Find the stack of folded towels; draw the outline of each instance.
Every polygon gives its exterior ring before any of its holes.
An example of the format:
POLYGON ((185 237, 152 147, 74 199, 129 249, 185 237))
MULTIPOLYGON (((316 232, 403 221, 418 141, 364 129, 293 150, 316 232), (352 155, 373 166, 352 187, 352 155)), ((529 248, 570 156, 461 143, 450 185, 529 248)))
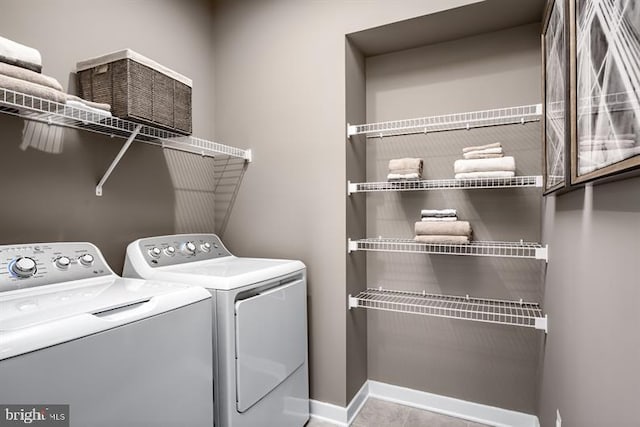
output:
POLYGON ((421 210, 421 221, 415 223, 415 241, 422 243, 447 244, 464 244, 469 243, 472 234, 472 230, 469 221, 458 221, 456 209, 444 209, 440 210, 421 210))
POLYGON ((419 158, 402 158, 398 159, 393 159, 389 161, 387 180, 390 181, 417 180, 422 179, 423 165, 423 159, 419 158))
POLYGON ((55 102, 68 105, 88 111, 95 112, 106 117, 111 116, 109 105, 93 103, 65 93, 61 84, 52 77, 41 74, 42 68, 42 57, 38 50, 18 43, 0 36, 0 87, 9 90, 55 102))
POLYGON ((515 159, 510 156, 504 156, 503 150, 500 142, 477 146, 463 148, 463 159, 456 160, 454 164, 455 179, 476 178, 507 178, 515 176, 515 159))

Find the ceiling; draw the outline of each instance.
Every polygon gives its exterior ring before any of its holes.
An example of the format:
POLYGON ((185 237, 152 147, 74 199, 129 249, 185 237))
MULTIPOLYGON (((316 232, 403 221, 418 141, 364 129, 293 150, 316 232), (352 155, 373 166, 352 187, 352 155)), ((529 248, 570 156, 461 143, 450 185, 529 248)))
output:
POLYGON ((486 0, 473 4, 365 30, 347 35, 366 57, 378 55, 466 37, 532 23, 541 22, 545 0, 486 0))

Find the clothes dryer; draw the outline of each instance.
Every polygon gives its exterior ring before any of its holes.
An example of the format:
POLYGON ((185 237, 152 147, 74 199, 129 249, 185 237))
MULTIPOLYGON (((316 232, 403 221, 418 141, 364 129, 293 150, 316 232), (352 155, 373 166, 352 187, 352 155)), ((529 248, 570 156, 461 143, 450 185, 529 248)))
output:
POLYGON ((214 390, 216 426, 225 427, 303 427, 309 417, 307 345, 306 267, 301 261, 235 257, 227 250, 215 234, 186 234, 146 238, 135 241, 128 245, 124 271, 124 276, 191 284, 207 289, 214 296, 212 345, 214 357, 214 390))
MULTIPOLYGON (((190 426, 209 427, 213 424, 211 344, 211 295, 206 291, 183 284, 120 278, 110 269, 99 250, 89 243, 44 243, 38 244, 0 246, 0 405, 20 405, 25 412, 32 408, 47 416, 47 405, 58 404, 69 405, 69 423, 70 427, 159 426, 190 426)), ((0 421, 19 413, 18 407, 5 407, 0 412, 0 421)))

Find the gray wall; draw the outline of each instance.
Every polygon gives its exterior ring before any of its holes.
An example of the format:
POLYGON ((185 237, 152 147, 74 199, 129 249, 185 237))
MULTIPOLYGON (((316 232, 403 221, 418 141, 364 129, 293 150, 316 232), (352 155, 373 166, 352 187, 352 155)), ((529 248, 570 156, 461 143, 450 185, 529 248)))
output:
MULTIPOLYGON (((126 244, 139 237, 179 232, 214 231, 213 160, 190 154, 166 151, 143 144, 134 144, 105 186, 103 198, 95 197, 95 185, 125 141, 85 132, 24 123, 22 119, 0 114, 0 192, 4 197, 0 214, 0 244, 51 241, 92 241, 103 250, 109 263, 117 272, 121 271, 126 244), (35 137, 22 137, 24 126, 36 131, 35 137)), ((113 51, 129 47, 193 79, 193 129, 196 136, 211 139, 213 135, 213 91, 212 8, 209 0, 117 0, 108 2, 80 0, 49 1, 31 0, 0 0, 0 35, 39 49, 43 57, 44 73, 54 77, 73 93, 75 84, 73 72, 77 61, 113 51)))
POLYGON ((639 424, 638 401, 640 394, 640 334, 637 329, 640 324, 640 222, 640 177, 575 191, 567 194, 545 198, 543 238, 550 246, 550 255, 545 290, 545 309, 549 316, 550 328, 545 348, 539 415, 542 427, 555 426, 556 410, 560 411, 564 426, 594 427, 607 426, 635 426, 639 424))
MULTIPOLYGON (((309 317, 311 398, 344 406, 361 384, 362 371, 347 371, 346 256, 346 218, 345 97, 345 34, 473 2, 469 0, 407 0, 390 2, 380 0, 363 2, 276 0, 246 1, 218 1, 215 24, 215 138, 254 149, 255 161, 247 170, 225 233, 225 240, 238 255, 299 258, 307 264, 309 273, 309 317)), ((365 346, 364 338, 358 345, 365 346)))
MULTIPOLYGON (((370 311, 368 315, 368 343, 369 377, 375 380, 529 413, 535 413, 541 332, 530 329, 393 313, 370 311)), ((366 64, 367 94, 367 122, 372 122, 540 103, 540 66, 539 23, 511 29, 369 58, 366 64)), ((459 218, 471 222, 475 240, 520 241, 540 242, 541 190, 536 188, 525 189, 373 193, 367 196, 367 236, 414 238, 413 224, 420 219, 420 209, 457 208, 459 218)), ((368 258, 368 286, 443 294, 541 302, 544 261, 409 254, 369 253, 368 258)), ((540 123, 524 124, 368 140, 367 173, 369 181, 385 180, 389 159, 401 157, 420 157, 425 159, 425 175, 427 179, 453 178, 453 162, 461 157, 462 147, 500 141, 506 154, 515 156, 518 175, 540 175, 540 123)))

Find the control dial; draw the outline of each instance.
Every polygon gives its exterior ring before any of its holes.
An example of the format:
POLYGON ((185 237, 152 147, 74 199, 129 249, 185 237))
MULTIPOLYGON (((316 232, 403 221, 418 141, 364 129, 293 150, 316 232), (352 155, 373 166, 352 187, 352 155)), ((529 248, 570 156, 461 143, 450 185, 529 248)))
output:
POLYGON ((176 251, 174 247, 172 246, 170 246, 164 249, 164 253, 168 256, 174 256, 176 251))
POLYGON ((155 258, 159 258, 162 252, 161 252, 160 248, 156 247, 154 247, 148 251, 151 257, 155 258))
POLYGON ((68 268, 71 262, 71 261, 68 257, 64 256, 60 256, 54 260, 54 263, 56 267, 63 270, 68 268))
POLYGON ((183 252, 188 255, 192 255, 195 254, 196 250, 196 245, 192 242, 186 242, 183 247, 183 252))
POLYGON ((209 252, 211 249, 211 243, 207 242, 201 245, 201 250, 204 252, 209 252))
POLYGON ((93 255, 89 254, 85 254, 79 257, 79 263, 86 267, 88 267, 92 265, 94 261, 94 259, 93 255))
POLYGON ((37 272, 36 262, 32 258, 26 257, 19 257, 11 266, 11 272, 16 276, 22 278, 27 278, 33 276, 37 272))

